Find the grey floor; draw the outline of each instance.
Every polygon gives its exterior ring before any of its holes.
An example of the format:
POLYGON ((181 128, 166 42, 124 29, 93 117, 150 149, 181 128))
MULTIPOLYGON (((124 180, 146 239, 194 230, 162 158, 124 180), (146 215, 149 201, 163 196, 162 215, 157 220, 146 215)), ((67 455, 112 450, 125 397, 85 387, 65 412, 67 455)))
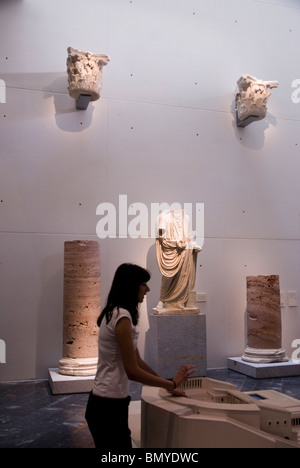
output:
MULTIPOLYGON (((94 448, 93 442, 84 417, 88 394, 52 395, 48 382, 44 380, 33 381, 0 383, 0 448, 94 448)), ((226 369, 208 371, 208 377, 233 383, 242 391, 249 391, 263 389, 273 389, 291 396, 300 400, 300 377, 293 377, 257 380, 226 369)), ((132 383, 130 393, 134 402, 140 400, 141 390, 141 385, 132 383)))

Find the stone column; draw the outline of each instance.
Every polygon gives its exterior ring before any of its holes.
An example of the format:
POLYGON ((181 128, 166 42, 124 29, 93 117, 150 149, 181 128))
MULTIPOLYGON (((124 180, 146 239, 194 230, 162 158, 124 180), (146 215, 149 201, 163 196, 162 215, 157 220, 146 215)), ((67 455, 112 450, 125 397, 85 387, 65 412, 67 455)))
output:
POLYGON ((247 277, 247 347, 241 359, 247 362, 262 363, 283 362, 288 360, 282 347, 282 335, 281 310, 279 276, 275 275, 269 276, 251 276, 247 277))
POLYGON ((99 245, 97 241, 83 241, 82 240, 65 242, 64 247, 64 282, 63 305, 63 358, 59 363, 59 373, 64 375, 85 376, 95 375, 97 367, 98 345, 97 341, 98 333, 97 319, 100 314, 100 258, 99 245))

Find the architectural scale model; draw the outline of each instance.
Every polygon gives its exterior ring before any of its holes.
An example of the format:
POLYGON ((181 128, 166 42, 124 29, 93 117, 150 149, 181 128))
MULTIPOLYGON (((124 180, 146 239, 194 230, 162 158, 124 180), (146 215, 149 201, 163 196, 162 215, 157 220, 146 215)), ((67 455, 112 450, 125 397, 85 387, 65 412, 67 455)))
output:
POLYGON ((300 401, 289 396, 273 390, 267 390, 248 392, 241 392, 233 384, 202 377, 189 379, 182 387, 186 393, 187 397, 175 397, 163 389, 148 387, 143 387, 142 396, 141 447, 146 448, 300 448, 300 401))

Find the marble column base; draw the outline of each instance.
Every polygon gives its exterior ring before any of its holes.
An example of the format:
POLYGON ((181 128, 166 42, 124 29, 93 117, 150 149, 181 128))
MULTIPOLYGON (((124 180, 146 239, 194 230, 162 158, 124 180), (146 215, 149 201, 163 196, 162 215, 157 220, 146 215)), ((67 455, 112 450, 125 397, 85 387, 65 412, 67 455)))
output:
POLYGON ((289 360, 286 356, 286 353, 284 349, 258 349, 247 347, 243 356, 242 355, 242 360, 246 362, 259 363, 265 364, 270 363, 282 362, 286 362, 289 360))
POLYGON ((95 376, 97 369, 98 357, 93 358, 80 358, 76 359, 70 358, 64 358, 59 361, 59 373, 63 375, 76 376, 95 376))

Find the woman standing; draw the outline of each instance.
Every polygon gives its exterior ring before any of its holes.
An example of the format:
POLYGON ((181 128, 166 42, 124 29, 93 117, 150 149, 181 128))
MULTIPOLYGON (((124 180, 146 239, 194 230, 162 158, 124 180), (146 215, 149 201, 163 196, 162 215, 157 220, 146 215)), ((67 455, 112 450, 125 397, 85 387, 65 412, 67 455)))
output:
POLYGON ((97 321, 99 328, 99 354, 98 367, 92 392, 90 394, 86 410, 86 419, 95 443, 96 448, 109 449, 132 449, 130 431, 128 425, 128 409, 130 401, 129 392, 129 379, 149 386, 162 387, 177 396, 185 396, 183 392, 177 389, 194 371, 194 366, 182 366, 173 380, 167 380, 161 377, 154 371, 141 359, 137 346, 138 334, 136 330, 139 317, 138 305, 143 302, 145 296, 150 289, 147 284, 150 279, 150 275, 146 270, 139 266, 131 264, 122 264, 116 271, 106 305, 97 321))

